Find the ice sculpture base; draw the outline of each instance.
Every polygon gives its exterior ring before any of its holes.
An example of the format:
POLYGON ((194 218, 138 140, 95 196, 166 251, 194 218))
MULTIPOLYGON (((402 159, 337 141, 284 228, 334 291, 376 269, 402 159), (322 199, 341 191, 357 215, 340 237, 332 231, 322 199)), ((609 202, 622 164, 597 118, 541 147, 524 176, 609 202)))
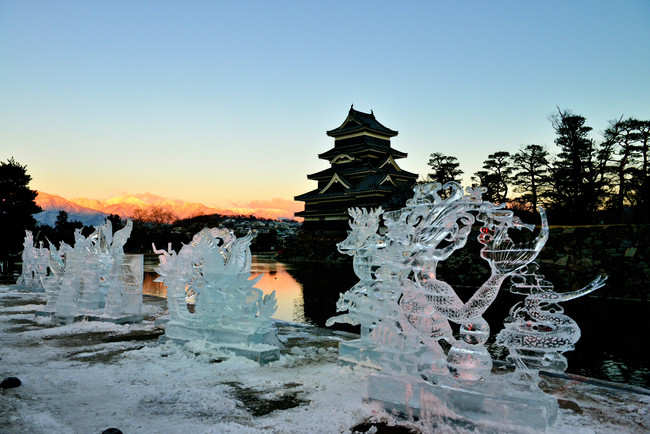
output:
POLYGON ((18 283, 12 288, 18 291, 23 291, 39 293, 44 293, 45 291, 44 287, 41 285, 30 285, 19 283, 18 283))
POLYGON ((118 324, 136 323, 140 323, 143 319, 143 315, 139 314, 134 314, 132 315, 127 315, 116 317, 111 317, 99 315, 83 315, 83 321, 93 321, 110 322, 118 324))
POLYGON ((219 349, 256 361, 261 364, 265 364, 270 362, 279 360, 280 356, 279 345, 281 345, 274 332, 270 331, 266 333, 255 333, 251 334, 237 330, 227 329, 215 329, 192 327, 192 325, 182 324, 171 321, 165 324, 165 334, 159 338, 161 342, 171 341, 181 344, 191 341, 204 341, 213 345, 219 349))
POLYGON ((340 342, 338 349, 338 363, 342 365, 356 365, 380 369, 381 365, 379 361, 382 355, 382 353, 378 347, 371 341, 365 341, 361 339, 356 339, 354 340, 340 342))
MULTIPOLYGON (((233 354, 236 356, 243 357, 256 362, 262 365, 279 360, 280 353, 278 348, 271 345, 263 344, 242 345, 210 342, 215 351, 225 353, 224 359, 228 358, 227 354, 233 354)), ((161 344, 172 343, 183 346, 191 340, 170 338, 166 333, 158 337, 161 344)))
POLYGON ((490 426, 500 426, 527 427, 534 430, 544 430, 556 421, 558 413, 557 398, 542 392, 536 393, 522 386, 521 390, 517 390, 517 385, 504 386, 503 382, 489 380, 482 384, 466 388, 455 385, 433 385, 417 378, 393 376, 378 373, 369 375, 368 384, 368 398, 384 405, 387 410, 418 418, 425 423, 433 417, 456 421, 460 424, 468 423, 490 426))
POLYGON ((117 324, 138 323, 143 320, 143 315, 128 315, 114 318, 102 315, 82 314, 66 316, 57 314, 53 312, 43 311, 38 311, 34 314, 38 317, 50 317, 52 324, 56 326, 73 324, 74 322, 90 321, 111 322, 117 324))

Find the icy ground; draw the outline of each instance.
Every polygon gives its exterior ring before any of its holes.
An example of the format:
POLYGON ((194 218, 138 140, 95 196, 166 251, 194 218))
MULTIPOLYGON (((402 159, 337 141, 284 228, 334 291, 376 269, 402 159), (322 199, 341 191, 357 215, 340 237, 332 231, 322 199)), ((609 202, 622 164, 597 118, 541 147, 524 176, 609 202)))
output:
MULTIPOLYGON (((45 303, 44 295, 17 291, 11 286, 0 286, 0 379, 17 376, 23 384, 16 388, 0 389, 0 433, 100 433, 109 428, 117 428, 124 433, 343 433, 354 432, 383 433, 528 432, 519 427, 489 427, 435 420, 426 423, 399 419, 364 401, 366 370, 339 366, 336 361, 337 344, 348 336, 309 326, 278 322, 279 336, 285 345, 280 361, 262 367, 243 358, 225 359, 204 345, 160 345, 157 338, 163 331, 154 320, 165 315, 166 301, 145 296, 145 321, 134 326, 95 322, 84 322, 53 328, 46 319, 34 315, 45 303)), ((602 384, 591 384, 575 380, 548 378, 547 390, 559 398, 560 418, 548 431, 555 433, 622 433, 650 431, 650 392, 625 390, 602 384)))

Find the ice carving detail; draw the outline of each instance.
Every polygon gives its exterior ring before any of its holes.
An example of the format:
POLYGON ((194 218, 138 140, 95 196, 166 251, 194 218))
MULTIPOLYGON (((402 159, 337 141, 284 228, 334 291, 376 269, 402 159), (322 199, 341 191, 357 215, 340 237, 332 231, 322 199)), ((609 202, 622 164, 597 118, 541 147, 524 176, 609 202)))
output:
POLYGON ((109 219, 86 238, 80 229, 76 229, 74 235, 75 242, 73 247, 62 242, 58 250, 50 241, 49 258, 50 275, 43 281, 48 299, 43 313, 51 314, 54 323, 68 323, 78 318, 105 320, 117 322, 139 322, 142 318, 143 255, 125 255, 123 248, 131 233, 134 222, 127 218, 126 226, 113 234, 112 225, 109 219))
POLYGON ((521 222, 504 204, 493 204, 482 199, 484 187, 463 188, 454 181, 443 186, 437 183, 416 185, 413 196, 402 209, 394 211, 349 209, 352 219, 348 238, 339 245, 339 250, 354 256, 354 268, 360 282, 340 297, 337 309, 348 313, 328 319, 328 326, 337 321, 363 325, 361 341, 369 335, 375 349, 356 356, 369 358, 385 372, 424 378, 432 384, 445 383, 453 379, 467 388, 479 383, 490 375, 492 359, 485 346, 490 334, 490 327, 482 316, 496 298, 507 278, 514 278, 513 292, 527 290, 525 302, 514 307, 504 329, 498 336, 498 342, 507 347, 520 375, 525 368, 529 379, 535 377, 538 369, 544 366, 564 370, 567 363, 560 353, 572 349, 579 336, 579 329, 573 320, 565 316, 557 303, 586 294, 602 286, 605 278, 600 277, 582 290, 564 294, 555 293, 541 277, 530 270, 537 269, 533 262, 548 240, 549 228, 546 213, 540 207, 539 214, 541 220, 537 236, 526 242, 514 243, 509 232, 515 230, 533 233, 536 227, 521 222), (449 283, 439 279, 437 266, 466 244, 474 226, 478 226, 477 242, 481 244, 480 257, 490 266, 490 276, 467 301, 463 302, 449 283), (386 231, 379 235, 377 225, 382 218, 386 231), (533 318, 539 325, 533 332, 528 323, 533 318), (452 323, 458 330, 459 339, 452 333, 452 323), (442 342, 446 340, 448 351, 443 351, 442 342))
POLYGON ((43 247, 40 241, 39 247, 35 247, 32 232, 26 229, 25 233, 24 246, 22 254, 22 270, 21 274, 16 282, 19 288, 34 291, 44 291, 43 280, 48 276, 48 263, 49 253, 48 249, 43 247))
POLYGON ((169 339, 180 341, 204 340, 227 347, 231 350, 256 359, 263 363, 280 356, 275 345, 279 344, 274 332, 271 318, 277 309, 275 291, 266 295, 255 286, 262 276, 251 278, 252 255, 250 251, 251 233, 238 239, 231 230, 224 228, 205 228, 195 235, 190 243, 183 246, 177 254, 169 245, 168 250, 153 248, 159 256, 159 265, 155 271, 161 276, 156 279, 167 286, 167 297, 171 321, 165 325, 165 336, 169 339), (188 303, 194 306, 194 312, 188 311, 188 303))

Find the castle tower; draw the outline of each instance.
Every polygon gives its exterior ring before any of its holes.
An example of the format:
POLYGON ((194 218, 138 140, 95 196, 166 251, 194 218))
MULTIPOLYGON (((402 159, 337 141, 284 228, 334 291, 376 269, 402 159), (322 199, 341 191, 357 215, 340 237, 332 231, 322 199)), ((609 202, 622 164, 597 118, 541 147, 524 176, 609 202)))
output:
POLYGON ((294 197, 296 201, 305 201, 305 210, 294 215, 304 218, 303 230, 338 230, 348 228, 348 207, 376 208, 381 205, 386 208, 389 201, 396 191, 406 189, 410 192, 411 187, 415 184, 418 175, 401 169, 397 163, 398 159, 405 158, 407 154, 390 147, 390 139, 399 133, 388 128, 377 121, 373 113, 363 113, 351 107, 346 119, 339 127, 325 133, 334 139, 334 147, 317 156, 329 162, 330 168, 306 176, 318 182, 317 188, 309 192, 294 197))

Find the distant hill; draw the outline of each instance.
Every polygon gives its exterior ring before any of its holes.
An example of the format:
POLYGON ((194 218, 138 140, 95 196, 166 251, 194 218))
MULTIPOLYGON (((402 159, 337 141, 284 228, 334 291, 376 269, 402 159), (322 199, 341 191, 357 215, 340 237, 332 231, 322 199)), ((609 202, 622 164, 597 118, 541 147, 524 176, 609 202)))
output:
POLYGON ((75 198, 69 199, 39 191, 35 202, 44 210, 34 216, 40 224, 53 226, 60 210, 67 212, 70 221, 79 221, 86 225, 96 226, 102 223, 109 214, 116 214, 123 218, 133 217, 139 212, 146 212, 155 207, 162 209, 169 212, 179 219, 184 219, 203 215, 218 214, 226 216, 252 216, 265 219, 294 219, 293 212, 289 210, 261 208, 256 209, 246 208, 226 209, 209 207, 199 203, 194 203, 171 199, 149 193, 139 194, 130 194, 105 200, 100 200, 84 198, 75 198))
POLYGON ((81 221, 84 225, 95 226, 102 224, 109 214, 92 208, 77 204, 60 196, 50 194, 39 191, 35 201, 43 210, 43 211, 34 215, 34 217, 39 224, 45 225, 54 226, 58 215, 60 211, 65 211, 68 215, 68 221, 81 221))

